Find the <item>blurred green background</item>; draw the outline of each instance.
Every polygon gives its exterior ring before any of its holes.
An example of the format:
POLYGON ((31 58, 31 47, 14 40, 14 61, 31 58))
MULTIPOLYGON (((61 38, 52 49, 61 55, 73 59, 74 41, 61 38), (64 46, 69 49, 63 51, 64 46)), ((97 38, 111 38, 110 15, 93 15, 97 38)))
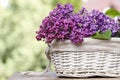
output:
POLYGON ((75 7, 75 11, 77 11, 80 9, 81 5, 81 0, 0 0, 0 80, 5 80, 13 74, 17 72, 28 71, 43 71, 45 68, 47 63, 47 59, 44 53, 44 51, 47 46, 44 42, 35 40, 35 35, 36 37, 35 31, 39 29, 39 26, 43 18, 48 15, 51 10, 55 7, 57 3, 70 3, 74 5, 75 7))

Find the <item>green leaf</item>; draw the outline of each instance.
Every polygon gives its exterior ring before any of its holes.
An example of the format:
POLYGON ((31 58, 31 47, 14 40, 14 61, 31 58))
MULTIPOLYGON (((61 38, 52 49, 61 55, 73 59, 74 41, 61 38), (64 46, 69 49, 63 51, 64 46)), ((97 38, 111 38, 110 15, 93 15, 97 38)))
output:
POLYGON ((105 14, 114 18, 116 16, 120 16, 120 12, 112 8, 108 9, 105 13, 105 14))
POLYGON ((109 30, 108 30, 103 33, 98 32, 94 35, 91 37, 97 39, 107 40, 111 38, 112 32, 109 30))

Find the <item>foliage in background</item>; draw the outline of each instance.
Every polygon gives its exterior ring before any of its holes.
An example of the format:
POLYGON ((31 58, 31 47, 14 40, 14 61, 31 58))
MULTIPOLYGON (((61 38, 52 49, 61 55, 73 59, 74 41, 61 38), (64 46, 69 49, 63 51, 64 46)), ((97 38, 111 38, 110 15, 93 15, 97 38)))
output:
MULTIPOLYGON (((35 38, 36 35, 35 32, 38 29, 41 22, 44 17, 50 12, 53 7, 53 4, 56 5, 58 0, 7 0, 9 1, 9 5, 6 8, 0 5, 0 44, 0 80, 5 80, 14 73, 17 72, 27 71, 29 70, 40 71, 44 69, 45 69, 45 65, 47 64, 47 60, 45 54, 44 56, 44 51, 46 47, 46 44, 43 42, 38 42, 35 38)), ((74 5, 78 5, 79 1, 70 0, 73 1, 74 1, 74 5)))
POLYGON ((0 80, 4 80, 8 77, 14 73, 19 71, 32 70, 39 70, 39 71, 45 68, 46 60, 44 53, 44 48, 47 46, 42 42, 37 42, 35 38, 35 32, 37 29, 43 17, 47 15, 50 10, 50 5, 43 4, 40 0, 23 0, 9 0, 9 4, 8 7, 5 8, 1 6, 0 15, 0 36, 0 80), (42 13, 43 12, 45 13, 42 13))

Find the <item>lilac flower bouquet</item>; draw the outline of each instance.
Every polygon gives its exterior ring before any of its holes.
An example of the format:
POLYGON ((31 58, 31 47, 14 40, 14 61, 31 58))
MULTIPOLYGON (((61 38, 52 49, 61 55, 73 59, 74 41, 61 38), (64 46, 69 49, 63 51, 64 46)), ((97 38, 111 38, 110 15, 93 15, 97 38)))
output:
POLYGON ((70 4, 66 4, 64 5, 58 4, 56 8, 51 12, 50 12, 48 16, 43 19, 42 24, 41 23, 39 30, 35 33, 37 34, 36 39, 39 40, 45 40, 47 44, 48 43, 51 43, 54 39, 63 41, 64 40, 71 40, 71 42, 75 44, 79 44, 79 43, 83 42, 84 38, 92 37, 93 38, 107 40, 111 38, 111 37, 115 37, 118 36, 118 32, 120 31, 120 24, 116 21, 110 17, 103 13, 98 11, 99 10, 93 10, 89 12, 84 8, 81 9, 78 13, 74 13, 74 9, 72 5, 70 4))

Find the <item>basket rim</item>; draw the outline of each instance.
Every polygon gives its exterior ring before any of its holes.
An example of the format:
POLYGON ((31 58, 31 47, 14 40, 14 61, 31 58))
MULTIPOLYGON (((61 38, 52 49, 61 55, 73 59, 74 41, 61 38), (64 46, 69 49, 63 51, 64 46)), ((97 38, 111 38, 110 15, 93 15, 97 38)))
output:
POLYGON ((90 38, 86 38, 85 37, 84 42, 80 43, 82 44, 74 45, 70 40, 60 41, 53 41, 55 42, 51 43, 51 47, 52 51, 96 51, 94 50, 98 51, 96 50, 101 51, 113 51, 111 50, 116 49, 119 53, 120 51, 119 47, 120 49, 120 44, 119 46, 120 42, 120 38, 111 38, 110 40, 106 40, 94 39, 90 38))
MULTIPOLYGON (((110 41, 120 41, 120 38, 116 37, 113 37, 108 40, 96 39, 88 37, 89 38, 82 38, 85 40, 81 43, 84 43, 84 41, 91 40, 103 41, 107 42, 110 41)), ((57 42, 71 42, 72 44, 71 40, 64 40, 62 41, 54 39, 52 43, 51 44, 55 43, 55 42, 59 43, 57 42)), ((50 44, 50 43, 49 42, 49 44, 50 44)))

